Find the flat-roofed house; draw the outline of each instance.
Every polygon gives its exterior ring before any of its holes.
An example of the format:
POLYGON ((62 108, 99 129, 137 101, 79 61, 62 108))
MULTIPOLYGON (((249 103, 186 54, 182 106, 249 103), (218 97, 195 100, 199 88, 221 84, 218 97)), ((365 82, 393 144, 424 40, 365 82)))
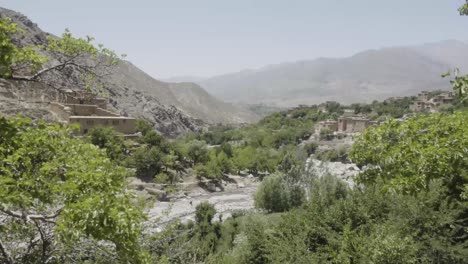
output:
POLYGON ((49 107, 50 111, 56 115, 61 121, 68 123, 75 123, 81 125, 78 133, 82 135, 88 133, 93 128, 101 126, 114 128, 116 131, 127 135, 136 133, 136 119, 134 118, 122 116, 107 109, 107 100, 104 98, 92 97, 91 93, 83 91, 64 90, 61 94, 57 95, 57 102, 50 102, 49 107))

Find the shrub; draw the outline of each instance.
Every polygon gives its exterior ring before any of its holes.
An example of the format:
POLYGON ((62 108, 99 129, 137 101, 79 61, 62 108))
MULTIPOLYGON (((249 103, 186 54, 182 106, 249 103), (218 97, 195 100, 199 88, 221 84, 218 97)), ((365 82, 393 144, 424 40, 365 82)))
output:
POLYGON ((282 212, 287 211, 294 207, 300 206, 304 202, 305 198, 304 190, 299 187, 289 184, 285 179, 285 175, 278 173, 271 175, 264 178, 256 193, 255 192, 254 201, 255 207, 264 209, 269 212, 282 212))
POLYGON ((332 140, 333 138, 333 134, 331 130, 327 128, 323 128, 325 129, 321 129, 319 133, 319 136, 321 140, 332 140))

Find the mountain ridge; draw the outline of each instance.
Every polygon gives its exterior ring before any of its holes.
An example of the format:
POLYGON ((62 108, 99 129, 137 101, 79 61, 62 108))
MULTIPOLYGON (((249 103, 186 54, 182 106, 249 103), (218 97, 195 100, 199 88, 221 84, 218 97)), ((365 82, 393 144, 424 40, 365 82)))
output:
POLYGON ((407 46, 388 47, 367 50, 342 58, 320 58, 268 65, 257 69, 252 69, 210 77, 196 82, 210 93, 223 100, 236 103, 262 103, 288 107, 300 104, 313 104, 329 100, 339 101, 343 103, 366 102, 384 99, 389 96, 401 96, 414 94, 421 90, 449 89, 449 83, 447 79, 442 79, 441 75, 451 69, 459 68, 466 73, 468 69, 468 44, 462 41, 454 40, 443 41, 407 46))

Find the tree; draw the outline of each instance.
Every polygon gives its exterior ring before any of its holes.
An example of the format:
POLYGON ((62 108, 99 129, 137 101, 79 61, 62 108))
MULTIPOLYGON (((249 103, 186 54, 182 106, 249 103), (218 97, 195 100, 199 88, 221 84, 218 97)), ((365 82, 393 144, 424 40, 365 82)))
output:
POLYGON ((294 207, 299 206, 303 203, 305 198, 303 190, 296 188, 292 188, 293 185, 289 184, 286 180, 285 174, 277 173, 268 176, 264 178, 261 184, 255 194, 254 199, 254 203, 256 208, 264 209, 269 212, 282 212, 287 211, 294 207))
POLYGON ((235 149, 234 156, 234 163, 238 171, 239 170, 250 169, 253 165, 253 163, 256 151, 253 147, 247 146, 249 147, 235 149))
POLYGON ((153 130, 153 128, 151 124, 147 121, 143 119, 137 119, 136 122, 136 131, 142 133, 143 137, 144 136, 149 132, 153 130))
POLYGON ((464 3, 458 10, 461 16, 462 15, 468 15, 468 0, 465 5, 464 3))
POLYGON ((158 146, 161 148, 163 144, 166 144, 165 139, 165 138, 158 134, 156 131, 153 130, 146 132, 146 134, 139 140, 143 143, 147 144, 149 147, 158 146))
POLYGON ((16 77, 13 74, 20 69, 25 68, 31 71, 37 71, 43 64, 47 62, 47 58, 39 54, 31 47, 20 48, 13 44, 11 37, 14 34, 20 33, 16 24, 12 23, 9 19, 0 19, 0 78, 8 79, 16 77))
POLYGON ((194 140, 188 143, 187 152, 188 158, 192 159, 193 164, 199 164, 197 163, 205 162, 208 158, 208 151, 205 141, 194 140))
POLYGON ((163 162, 163 155, 158 147, 153 147, 149 148, 145 147, 140 147, 131 156, 128 161, 128 166, 136 169, 137 175, 144 177, 153 176, 158 173, 162 172, 163 162))
POLYGON ((112 67, 120 61, 120 57, 110 50, 101 45, 94 46, 92 37, 87 36, 86 39, 76 38, 66 29, 60 38, 48 36, 46 44, 39 46, 33 46, 19 47, 14 44, 12 37, 16 34, 22 34, 22 31, 18 29, 16 24, 12 23, 9 19, 0 19, 0 78, 23 81, 38 82, 44 83, 57 89, 62 88, 64 83, 78 87, 84 87, 89 90, 95 92, 101 92, 103 85, 99 78, 106 76, 112 72, 112 67), (63 74, 62 78, 58 78, 56 74, 63 74))
POLYGON ((197 176, 198 180, 202 180, 202 178, 209 178, 210 172, 209 168, 207 166, 203 165, 197 165, 192 169, 194 170, 194 174, 197 176))
POLYGON ((140 223, 145 217, 140 208, 136 207, 131 194, 126 188, 126 177, 130 174, 126 169, 117 165, 108 158, 103 150, 72 137, 71 130, 58 124, 48 125, 42 122, 34 123, 25 119, 7 119, 0 117, 0 188, 0 217, 2 224, 0 231, 0 263, 25 263, 35 259, 39 262, 44 263, 61 259, 66 262, 83 261, 91 257, 100 258, 99 250, 111 252, 108 256, 119 257, 115 261, 140 263, 145 261, 144 255, 139 247, 140 223), (87 245, 95 245, 94 251, 92 246, 84 255, 82 251, 87 245), (110 247, 109 243, 114 244, 114 248, 110 247))
POLYGON ((232 145, 228 143, 224 143, 220 145, 222 146, 220 147, 222 151, 226 154, 228 158, 232 158, 234 154, 233 151, 232 145))
POLYGON ((400 124, 397 120, 390 120, 381 126, 369 128, 353 146, 350 154, 351 160, 361 166, 367 165, 368 169, 359 174, 359 181, 368 184, 384 181, 384 188, 406 192, 415 193, 426 190, 432 180, 440 179, 448 189, 448 195, 460 200, 468 183, 467 169, 468 165, 468 135, 465 131, 468 131, 468 111, 451 114, 433 114, 426 116, 418 116, 400 124))
POLYGON ((304 149, 306 152, 308 156, 309 156, 315 153, 318 148, 318 144, 314 142, 310 143, 308 143, 304 145, 304 149))
POLYGON ((195 215, 195 220, 197 224, 207 223, 211 223, 213 218, 216 213, 216 211, 213 205, 208 202, 203 202, 196 206, 195 215))
POLYGON ((319 133, 321 141, 322 140, 332 140, 333 138, 333 133, 330 129, 326 128, 322 128, 324 129, 321 129, 319 133))
POLYGON ((89 134, 88 140, 94 145, 106 150, 106 152, 111 159, 115 161, 119 161, 123 160, 126 150, 123 139, 118 134, 113 128, 107 127, 96 127, 91 130, 89 134))
POLYGON ((216 155, 216 156, 212 157, 215 159, 218 166, 223 174, 231 173, 233 169, 233 163, 225 153, 226 152, 221 152, 216 155))

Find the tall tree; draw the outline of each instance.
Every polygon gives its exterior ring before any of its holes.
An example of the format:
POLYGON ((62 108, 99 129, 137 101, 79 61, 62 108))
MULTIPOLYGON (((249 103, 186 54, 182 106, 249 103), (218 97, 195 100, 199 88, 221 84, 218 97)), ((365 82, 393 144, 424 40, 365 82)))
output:
POLYGON ((105 151, 72 137, 70 130, 59 125, 47 125, 40 122, 36 124, 24 119, 6 119, 2 117, 0 121, 0 243, 0 263, 46 263, 59 261, 72 262, 80 262, 90 258, 116 258, 116 262, 144 262, 144 255, 139 247, 140 223, 145 217, 140 208, 136 206, 132 193, 126 189, 126 177, 129 173, 125 168, 118 166, 107 158, 105 151))
POLYGON ((45 44, 38 46, 29 46, 21 47, 15 44, 13 39, 24 32, 8 19, 0 19, 0 78, 13 80, 44 83, 55 88, 60 88, 67 85, 78 87, 84 87, 95 92, 102 90, 103 86, 101 78, 112 73, 112 67, 118 63, 121 57, 116 54, 102 45, 93 45, 93 38, 88 36, 85 38, 76 38, 71 34, 69 30, 65 30, 60 38, 48 36, 45 44))

